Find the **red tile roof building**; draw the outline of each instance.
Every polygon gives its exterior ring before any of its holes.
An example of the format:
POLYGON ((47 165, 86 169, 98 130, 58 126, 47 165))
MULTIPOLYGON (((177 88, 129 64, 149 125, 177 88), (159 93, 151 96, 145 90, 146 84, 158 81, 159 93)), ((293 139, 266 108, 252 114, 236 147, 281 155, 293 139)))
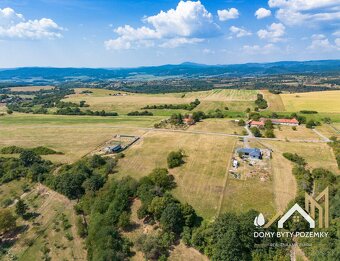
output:
POLYGON ((260 118, 260 120, 258 121, 251 120, 248 122, 248 126, 251 127, 264 127, 265 123, 266 120, 270 120, 273 124, 280 125, 296 126, 300 125, 299 124, 298 120, 294 118, 292 119, 276 119, 260 118))

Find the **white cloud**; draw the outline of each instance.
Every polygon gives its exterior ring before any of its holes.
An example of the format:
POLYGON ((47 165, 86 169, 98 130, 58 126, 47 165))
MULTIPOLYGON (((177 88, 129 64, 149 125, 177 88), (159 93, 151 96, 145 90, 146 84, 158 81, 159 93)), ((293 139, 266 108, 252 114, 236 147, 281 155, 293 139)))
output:
POLYGON ((173 48, 183 44, 191 44, 201 42, 206 38, 216 36, 219 32, 218 24, 214 23, 212 14, 207 11, 200 1, 180 1, 175 9, 171 9, 167 11, 162 11, 156 15, 147 17, 142 20, 149 25, 137 28, 134 28, 129 25, 117 28, 113 31, 118 34, 118 38, 105 41, 105 45, 107 49, 129 49, 143 47, 153 46, 157 45, 161 47, 168 47, 173 48))
POLYGON ((320 52, 329 52, 337 50, 340 50, 340 40, 339 38, 335 39, 334 44, 332 44, 326 36, 322 34, 315 34, 311 36, 312 41, 311 43, 308 47, 308 49, 313 51, 320 52))
POLYGON ((253 35, 252 34, 251 32, 246 30, 247 29, 237 27, 235 26, 231 26, 229 29, 232 34, 239 38, 241 37, 253 35))
POLYGON ((331 35, 338 37, 340 37, 340 30, 336 31, 331 35))
POLYGON ((257 32, 257 34, 260 39, 264 39, 269 41, 272 42, 277 42, 282 40, 282 37, 285 33, 285 27, 283 24, 279 23, 273 23, 269 26, 267 26, 267 29, 262 29, 257 32))
POLYGON ((340 38, 336 38, 335 40, 335 44, 338 48, 340 51, 340 38))
POLYGON ((269 0, 268 4, 272 8, 278 8, 278 11, 276 13, 276 17, 282 22, 287 25, 316 24, 314 23, 326 22, 339 21, 340 19, 339 0, 269 0))
POLYGON ((62 37, 61 33, 64 29, 55 23, 52 19, 44 18, 37 20, 26 20, 22 14, 16 13, 12 8, 6 7, 8 8, 0 9, 0 38, 7 39, 53 39, 62 37))
POLYGON ((207 55, 211 55, 215 54, 215 51, 207 48, 205 48, 204 50, 203 48, 203 53, 207 55))
POLYGON ((271 11, 267 9, 263 8, 259 8, 255 13, 255 15, 257 19, 261 19, 271 16, 271 11))
POLYGON ((259 54, 263 54, 265 55, 273 53, 277 51, 278 49, 275 45, 270 43, 263 46, 257 45, 244 45, 242 48, 242 49, 245 53, 255 55, 259 54))
POLYGON ((188 44, 192 44, 199 43, 205 40, 198 38, 174 38, 169 40, 159 45, 159 46, 163 48, 175 48, 182 45, 188 44))
POLYGON ((238 9, 234 8, 231 8, 227 10, 226 9, 222 10, 218 10, 217 13, 220 21, 225 21, 233 19, 237 19, 239 17, 239 13, 238 9))

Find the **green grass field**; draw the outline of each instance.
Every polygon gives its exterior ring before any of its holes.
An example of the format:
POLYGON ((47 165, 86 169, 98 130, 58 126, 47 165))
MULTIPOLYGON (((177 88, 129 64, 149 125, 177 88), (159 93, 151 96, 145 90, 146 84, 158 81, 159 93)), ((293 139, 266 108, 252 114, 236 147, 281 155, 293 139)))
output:
POLYGON ((309 92, 305 93, 283 94, 280 95, 286 110, 292 112, 297 112, 301 110, 314 110, 319 112, 340 113, 340 91, 323 91, 321 92, 309 92))

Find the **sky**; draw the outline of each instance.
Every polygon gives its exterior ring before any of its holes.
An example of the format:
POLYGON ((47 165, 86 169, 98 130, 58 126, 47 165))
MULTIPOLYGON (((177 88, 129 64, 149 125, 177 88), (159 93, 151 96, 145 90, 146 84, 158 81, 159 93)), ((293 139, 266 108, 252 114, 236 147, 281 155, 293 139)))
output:
POLYGON ((33 66, 72 67, 133 67, 191 62, 209 64, 235 64, 251 62, 268 62, 294 60, 340 59, 340 0, 203 0, 199 1, 151 0, 134 1, 130 0, 20 0, 0 0, 0 68, 33 66))

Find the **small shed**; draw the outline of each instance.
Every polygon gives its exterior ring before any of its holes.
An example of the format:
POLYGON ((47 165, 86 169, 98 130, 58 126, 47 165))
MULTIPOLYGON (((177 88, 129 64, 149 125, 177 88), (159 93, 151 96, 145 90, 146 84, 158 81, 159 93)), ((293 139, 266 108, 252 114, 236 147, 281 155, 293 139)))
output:
POLYGON ((116 153, 122 150, 122 146, 119 144, 118 145, 110 146, 109 146, 104 149, 105 153, 116 153))
POLYGON ((242 149, 238 149, 237 152, 240 156, 240 157, 244 157, 254 159, 262 159, 262 153, 260 149, 256 148, 240 148, 242 149))

